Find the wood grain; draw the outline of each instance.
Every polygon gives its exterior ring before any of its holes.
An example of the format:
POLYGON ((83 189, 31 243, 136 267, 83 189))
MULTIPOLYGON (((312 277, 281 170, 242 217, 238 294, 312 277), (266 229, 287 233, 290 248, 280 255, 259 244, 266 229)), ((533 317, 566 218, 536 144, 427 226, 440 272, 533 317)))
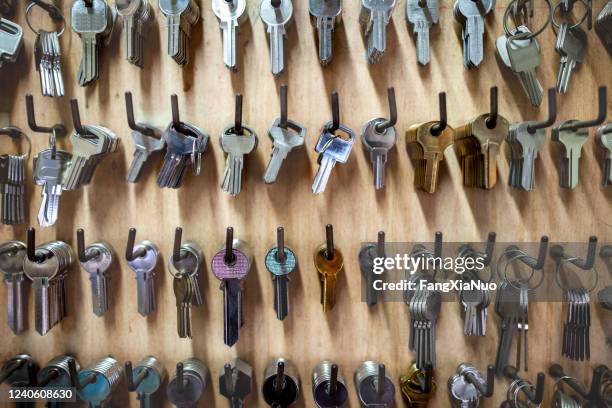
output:
MULTIPOLYGON (((451 0, 442 0, 440 24, 432 33, 432 62, 427 68, 416 66, 415 43, 405 20, 405 0, 400 0, 388 30, 388 50, 379 65, 368 66, 358 23, 358 1, 345 1, 343 23, 334 33, 334 60, 328 68, 319 67, 316 36, 309 20, 307 0, 294 0, 295 23, 288 31, 286 72, 276 79, 271 76, 267 35, 258 14, 258 1, 248 0, 249 18, 239 34, 240 71, 232 74, 223 65, 219 26, 208 2, 203 2, 202 15, 191 40, 192 62, 182 70, 166 54, 164 21, 154 1, 156 19, 146 45, 146 67, 143 71, 125 62, 123 41, 117 29, 111 45, 102 51, 100 79, 92 88, 78 88, 76 78, 81 50, 79 38, 68 28, 61 39, 67 95, 59 99, 42 99, 33 59, 34 34, 26 27, 24 48, 17 64, 4 66, 0 74, 0 111, 9 112, 10 122, 26 130, 24 94, 34 93, 38 121, 44 125, 59 121, 71 128, 69 97, 78 98, 84 124, 105 124, 122 138, 119 150, 101 163, 90 187, 63 193, 58 226, 38 231, 39 240, 62 239, 74 245, 76 228, 85 228, 87 243, 102 239, 114 244, 118 259, 111 273, 111 309, 103 319, 92 314, 88 276, 74 264, 68 279, 69 317, 43 338, 34 332, 31 306, 28 332, 14 337, 0 317, 0 361, 20 351, 31 352, 42 364, 59 353, 73 353, 84 366, 109 353, 123 362, 154 354, 171 370, 178 360, 192 356, 202 359, 212 371, 213 382, 200 406, 227 407, 227 401, 218 394, 218 375, 225 362, 237 356, 254 365, 256 391, 261 385, 264 367, 272 357, 287 356, 297 365, 303 382, 299 407, 313 406, 310 377, 313 366, 327 357, 339 362, 350 388, 350 407, 358 406, 352 382, 353 370, 365 359, 384 361, 395 379, 407 369, 414 356, 407 350, 408 332, 407 306, 400 303, 385 303, 370 309, 362 302, 357 254, 361 242, 375 239, 377 230, 385 229, 388 241, 429 241, 437 229, 444 232, 446 241, 479 241, 495 230, 499 241, 536 241, 545 233, 554 241, 587 241, 589 235, 597 235, 602 243, 612 241, 612 189, 601 188, 601 152, 591 137, 583 149, 579 187, 569 192, 558 187, 558 147, 547 141, 537 162, 535 192, 511 191, 506 182, 509 167, 507 146, 499 159, 499 183, 492 192, 463 188, 458 160, 451 148, 445 153, 437 193, 430 195, 413 189, 414 168, 406 149, 404 131, 412 124, 438 118, 438 91, 447 91, 449 123, 457 126, 488 110, 490 85, 500 87, 500 113, 512 122, 546 117, 546 111, 531 107, 516 80, 496 61, 494 41, 503 31, 502 18, 508 0, 500 1, 486 21, 485 59, 478 70, 463 69, 460 26, 454 21, 451 0), (208 267, 203 270, 204 305, 193 312, 194 340, 178 340, 171 277, 165 267, 171 250, 174 227, 184 226, 184 238, 199 242, 206 256, 206 265, 222 244, 226 225, 254 248, 255 264, 246 282, 246 320, 238 345, 230 350, 222 342, 222 295, 208 267), (141 183, 132 186, 123 181, 133 154, 123 98, 124 91, 133 92, 137 120, 165 127, 170 119, 170 94, 178 93, 182 118, 210 132, 211 142, 199 178, 188 174, 185 186, 178 190, 160 190, 154 182, 160 161, 146 171, 141 183), (358 131, 369 118, 387 114, 386 87, 395 86, 399 115, 397 148, 390 154, 385 189, 377 193, 373 188, 370 162, 358 142, 347 164, 336 166, 326 193, 314 197, 309 190, 317 165, 314 147, 319 129, 331 117, 329 92, 339 91, 342 122, 358 131), (221 130, 232 122, 235 92, 244 94, 244 120, 259 133, 259 147, 246 161, 243 192, 237 197, 227 196, 218 188, 225 161, 217 139, 221 130), (154 240, 164 254, 156 275, 158 311, 144 319, 136 313, 136 283, 122 256, 130 226, 138 227, 138 239, 154 240), (289 116, 309 128, 305 149, 291 154, 276 185, 265 185, 261 179, 272 147, 266 131, 279 112, 279 85, 289 85, 289 116), (297 252, 300 267, 291 282, 291 312, 286 322, 277 322, 273 308, 273 286, 263 261, 279 224, 285 226, 286 242, 297 252), (346 269, 339 279, 337 306, 324 316, 319 303, 319 285, 311 254, 324 239, 324 225, 334 223, 336 244, 345 254, 346 269)), ((610 363, 612 355, 604 337, 612 332, 608 311, 597 310, 591 333, 592 362, 570 364, 559 356, 563 315, 561 303, 537 303, 531 308, 530 370, 527 378, 534 381, 537 370, 546 370, 552 361, 561 361, 568 372, 590 381, 590 369, 599 363, 610 363)), ((458 304, 444 303, 438 330, 438 391, 430 406, 449 406, 445 383, 461 361, 470 361, 482 370, 495 359, 498 333, 498 317, 491 317, 486 339, 463 338, 458 304)), ((585 62, 575 71, 569 94, 558 97, 558 119, 595 117, 597 85, 612 87, 611 59, 592 30, 585 62)), ((544 57, 538 75, 545 87, 555 85, 559 59, 554 50, 554 32, 548 27, 539 39, 544 57)), ((28 183, 29 221, 34 226, 41 191, 28 183)), ((0 239, 25 239, 25 227, 1 227, 0 239)), ((497 380, 495 398, 483 402, 486 407, 498 406, 509 382, 497 380)), ((115 395, 115 406, 138 406, 123 386, 115 395)), ((46 147, 46 135, 32 134, 35 152, 46 147)), ((257 391, 247 400, 248 406, 265 406, 257 391)), ((538 0, 535 25, 542 23, 546 8, 538 0)), ((594 0, 594 11, 599 12, 605 1, 594 0)), ((547 402, 554 382, 546 379, 547 402)), ((69 16, 70 1, 64 0, 62 7, 69 16)), ((16 20, 25 27, 23 9, 16 20)), ((5 299, 5 287, 0 285, 0 299, 5 299)), ((68 140, 58 143, 68 149, 68 140)))

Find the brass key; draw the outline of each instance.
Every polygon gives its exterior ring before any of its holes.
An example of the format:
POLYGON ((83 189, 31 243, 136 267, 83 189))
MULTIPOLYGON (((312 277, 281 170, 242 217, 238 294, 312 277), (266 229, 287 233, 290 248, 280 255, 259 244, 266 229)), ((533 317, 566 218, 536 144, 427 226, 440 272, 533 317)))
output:
POLYGON ((399 379, 402 395, 408 407, 417 408, 424 408, 428 406, 429 399, 436 392, 436 384, 433 378, 433 371, 431 368, 423 370, 418 369, 415 362, 409 368, 406 374, 401 375, 399 379))
POLYGON ((321 285, 321 303, 323 307, 323 311, 326 312, 330 310, 334 307, 336 299, 336 287, 337 275, 343 268, 343 255, 338 249, 334 247, 333 240, 333 228, 331 224, 326 225, 326 242, 320 245, 316 250, 314 254, 314 263, 318 273, 321 285))
POLYGON ((446 119, 446 102, 445 93, 439 93, 440 101, 440 121, 434 121, 413 125, 406 131, 406 138, 407 144, 415 146, 413 157, 415 164, 415 186, 430 193, 435 192, 437 184, 439 165, 444 158, 444 151, 449 145, 453 143, 454 133, 453 128, 448 125, 446 119))

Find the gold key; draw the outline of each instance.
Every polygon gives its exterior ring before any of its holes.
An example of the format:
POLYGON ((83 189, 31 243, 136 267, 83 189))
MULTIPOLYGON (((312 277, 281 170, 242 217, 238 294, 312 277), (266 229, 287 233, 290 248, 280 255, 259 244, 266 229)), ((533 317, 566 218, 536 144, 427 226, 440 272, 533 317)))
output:
POLYGON ((509 121, 497 113, 497 87, 491 87, 491 111, 476 118, 465 125, 455 129, 454 148, 461 164, 464 186, 490 189, 495 186, 497 179, 497 159, 502 141, 508 136, 509 128, 509 121))
POLYGON ((413 160, 415 163, 415 186, 430 193, 435 192, 437 184, 439 166, 444 157, 444 151, 449 145, 453 143, 454 133, 453 128, 448 125, 446 119, 446 101, 445 92, 439 93, 440 111, 440 121, 434 121, 413 125, 406 131, 406 140, 408 145, 413 145, 413 160))
POLYGON ((436 384, 433 380, 433 370, 421 370, 417 368, 416 363, 413 363, 406 374, 400 376, 399 383, 400 381, 402 395, 408 407, 413 408, 423 408, 427 407, 430 398, 435 392, 436 388, 436 384))
POLYGON ((333 240, 333 228, 331 224, 326 225, 326 242, 320 245, 316 250, 314 254, 314 263, 318 273, 321 285, 321 303, 323 307, 323 311, 326 312, 330 310, 334 307, 336 299, 336 286, 337 276, 343 268, 343 256, 339 249, 334 247, 333 240))

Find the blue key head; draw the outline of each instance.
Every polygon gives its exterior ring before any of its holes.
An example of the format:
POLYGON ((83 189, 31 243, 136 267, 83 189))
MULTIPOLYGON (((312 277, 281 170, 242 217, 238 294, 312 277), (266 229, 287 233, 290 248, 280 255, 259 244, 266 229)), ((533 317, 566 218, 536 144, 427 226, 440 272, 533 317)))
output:
POLYGON ((293 250, 286 246, 285 247, 285 257, 283 261, 279 261, 277 256, 278 252, 278 247, 271 248, 267 254, 265 258, 265 264, 269 272, 276 276, 284 276, 289 274, 295 270, 297 265, 297 259, 295 254, 293 250))

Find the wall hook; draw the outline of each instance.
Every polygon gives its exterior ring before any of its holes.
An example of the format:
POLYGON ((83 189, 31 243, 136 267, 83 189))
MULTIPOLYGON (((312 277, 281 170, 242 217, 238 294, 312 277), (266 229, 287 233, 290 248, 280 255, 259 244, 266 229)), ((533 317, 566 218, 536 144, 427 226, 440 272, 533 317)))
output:
POLYGON ((380 257, 386 257, 385 252, 386 254, 385 247, 385 232, 381 230, 381 231, 378 232, 377 243, 377 256, 380 257))
POLYGON ((598 366, 594 369, 592 379, 590 390, 587 391, 585 387, 574 378, 564 373, 562 366, 558 364, 553 364, 549 369, 549 375, 562 381, 572 388, 584 401, 584 408, 596 408, 606 406, 605 396, 602 393, 602 380, 604 376, 610 375, 610 371, 607 366, 603 365, 598 366))
POLYGON ((551 257, 566 260, 581 269, 585 270, 589 270, 593 267, 595 259, 597 247, 597 237, 592 235, 589 239, 587 250, 587 255, 585 259, 574 256, 568 256, 565 252, 563 246, 559 245, 555 245, 551 247, 550 252, 551 257))
POLYGON ((27 257, 30 262, 42 263, 48 259, 53 255, 49 254, 41 254, 36 251, 36 246, 35 229, 30 227, 27 231, 27 238, 26 249, 27 257))
POLYGON ((328 130, 332 133, 338 130, 340 126, 340 119, 339 100, 338 93, 334 90, 331 94, 332 119, 332 126, 328 130))
POLYGON ((531 134, 535 134, 537 130, 545 128, 551 126, 555 123, 557 115, 556 94, 556 90, 553 88, 548 88, 548 118, 543 121, 530 123, 527 127, 527 131, 531 134))
POLYGON ((376 132, 381 133, 387 129, 394 126, 397 122, 397 110, 395 93, 393 87, 388 87, 387 91, 388 101, 389 106, 390 118, 375 125, 376 132))
POLYGON ((129 92, 125 92, 125 99, 127 118, 128 124, 131 129, 144 135, 150 136, 154 136, 154 132, 153 129, 143 126, 138 125, 135 120, 133 106, 132 93, 128 91, 129 92))
POLYGON ((76 368, 76 364, 73 358, 68 361, 68 366, 70 378, 72 383, 71 385, 78 390, 84 389, 87 385, 94 383, 96 380, 97 374, 93 372, 86 376, 82 381, 79 379, 79 375, 76 368))
POLYGON ((94 248, 90 248, 87 250, 85 250, 84 235, 84 231, 81 227, 77 231, 77 251, 80 262, 84 263, 99 256, 101 252, 94 248))
POLYGON ((125 365, 126 379, 127 388, 129 392, 134 392, 142 382, 149 374, 149 369, 145 366, 134 379, 133 372, 132 361, 126 361, 125 365))
POLYGON ((430 130, 431 134, 435 136, 439 136, 447 127, 447 114, 446 93, 441 91, 439 94, 439 106, 440 118, 439 122, 433 125, 430 130))
MULTIPOLYGON (((530 387, 525 387, 519 388, 527 398, 536 405, 540 404, 543 400, 544 390, 545 374, 541 372, 537 374, 537 380, 535 389, 535 393, 531 391, 530 387)), ((523 380, 518 376, 516 368, 512 366, 506 366, 503 371, 505 376, 513 381, 523 380)))
POLYGON ((235 255, 233 252, 233 227, 229 226, 226 230, 226 236, 225 251, 224 262, 227 264, 232 264, 236 259, 235 255))
POLYGON ((485 252, 481 252, 477 251, 469 245, 465 245, 460 248, 459 252, 467 253, 467 257, 468 256, 476 258, 477 257, 482 259, 482 262, 485 267, 489 266, 492 260, 492 258, 496 240, 496 232, 490 232, 487 238, 487 242, 485 252))
POLYGON ((242 125, 243 111, 242 113, 243 103, 243 98, 242 94, 238 93, 235 96, 235 110, 234 127, 234 131, 238 134, 242 134, 243 130, 242 125))
POLYGON ((493 395, 494 391, 495 371, 495 366, 491 365, 487 365, 487 372, 486 383, 482 384, 472 373, 465 373, 465 379, 475 387, 479 392, 483 396, 489 398, 493 395))
MULTIPOLYGON (((516 260, 524 263, 535 270, 539 270, 543 268, 547 253, 549 240, 548 236, 542 236, 540 242, 538 254, 538 259, 528 256, 521 257, 516 260)), ((507 251, 519 250, 518 246, 512 245, 507 248, 507 251)))
POLYGON ((280 117, 279 126, 284 129, 288 128, 287 127, 288 113, 288 89, 287 85, 281 85, 280 90, 280 117))
POLYGON ((176 94, 172 94, 171 97, 171 103, 172 123, 175 128, 179 128, 181 124, 180 119, 180 113, 178 103, 178 98, 176 94))
POLYGON ((275 383, 275 389, 276 393, 282 393, 283 390, 285 385, 285 376, 284 372, 285 370, 285 366, 284 362, 280 361, 277 364, 277 371, 275 380, 274 385, 275 383))
POLYGON ((569 123, 560 127, 559 130, 569 130, 575 132, 579 129, 582 129, 602 124, 606 120, 607 114, 607 86, 600 86, 598 89, 598 115, 594 120, 580 121, 569 123))
MULTIPOLYGON (((46 376, 37 381, 37 387, 44 387, 48 385, 52 381, 56 379, 60 376, 60 371, 56 368, 52 368, 46 372, 46 376)), ((76 388, 76 382, 77 378, 76 371, 76 363, 73 357, 67 360, 68 368, 68 374, 71 386, 76 388), (70 368, 72 364, 72 369, 70 368)))
POLYGON ((333 228, 332 224, 327 224, 326 227, 326 248, 325 255, 328 260, 332 260, 334 257, 335 253, 333 237, 333 228))
POLYGON ((143 246, 134 250, 135 241, 136 233, 136 228, 130 228, 128 238, 126 249, 126 259, 128 262, 140 257, 146 256, 146 250, 143 246))
POLYGON ((285 245, 284 232, 284 228, 282 227, 278 227, 277 230, 277 247, 276 258, 280 263, 284 262, 286 258, 285 245))
POLYGON ((27 94, 25 98, 26 98, 26 111, 28 124, 31 130, 38 133, 55 133, 55 136, 61 137, 67 134, 66 127, 62 124, 55 124, 51 127, 47 127, 39 126, 36 121, 35 114, 33 97, 31 94, 27 94))
POLYGON ((493 129, 497 126, 498 110, 498 90, 497 86, 490 87, 490 110, 488 118, 484 121, 488 129, 493 129))
POLYGON ((72 98, 70 102, 71 106, 71 110, 74 129, 81 137, 88 139, 93 139, 91 138, 97 139, 98 137, 94 135, 84 127, 82 125, 79 107, 78 102, 75 98, 72 98))
POLYGON ((180 260, 182 258, 181 254, 182 236, 182 231, 183 231, 181 227, 177 227, 175 230, 175 234, 173 246, 173 260, 176 261, 180 260))

